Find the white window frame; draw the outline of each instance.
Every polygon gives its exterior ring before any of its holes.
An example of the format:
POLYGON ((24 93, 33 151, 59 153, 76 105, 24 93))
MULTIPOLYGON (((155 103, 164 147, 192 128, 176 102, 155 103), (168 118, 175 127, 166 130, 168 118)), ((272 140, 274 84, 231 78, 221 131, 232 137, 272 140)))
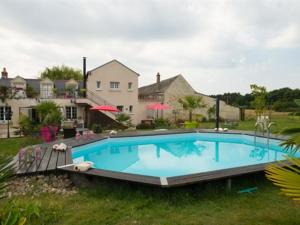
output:
POLYGON ((65 116, 67 120, 70 120, 77 119, 77 116, 78 110, 76 106, 66 106, 65 109, 65 116), (68 108, 70 108, 70 116, 68 116, 68 108))
POLYGON ((7 115, 7 111, 8 107, 11 112, 11 106, 0 106, 0 120, 3 124, 3 122, 7 122, 6 113, 7 115))
POLYGON ((116 108, 120 111, 118 112, 123 112, 124 110, 124 106, 122 105, 117 105, 116 108), (121 107, 121 111, 120 109, 121 107))
POLYGON ((133 90, 132 86, 133 88, 133 83, 132 82, 128 82, 128 91, 132 91, 133 90))
POLYGON ((101 90, 101 81, 97 80, 96 83, 96 90, 101 90))
POLYGON ((120 90, 120 82, 116 81, 110 81, 110 89, 113 90, 120 90))
POLYGON ((129 109, 128 107, 129 113, 133 113, 133 105, 129 105, 129 109))
POLYGON ((42 92, 41 97, 44 98, 49 98, 53 96, 53 88, 52 84, 48 83, 42 83, 41 86, 41 94, 42 92))

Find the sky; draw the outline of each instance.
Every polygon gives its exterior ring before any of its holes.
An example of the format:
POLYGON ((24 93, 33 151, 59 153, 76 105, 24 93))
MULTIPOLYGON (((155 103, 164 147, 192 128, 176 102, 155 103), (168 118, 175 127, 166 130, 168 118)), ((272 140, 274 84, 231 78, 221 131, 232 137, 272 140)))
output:
POLYGON ((88 71, 113 59, 117 59, 140 74, 139 81, 140 86, 155 82, 157 72, 161 73, 161 80, 180 74, 184 76, 197 91, 206 94, 215 94, 227 92, 238 92, 245 93, 250 92, 250 84, 256 84, 266 86, 268 90, 284 87, 300 88, 300 0, 224 0, 220 1, 212 0, 179 1, 175 0, 105 0, 0 0, 0 68, 6 67, 10 77, 20 76, 28 78, 35 78, 47 67, 64 64, 76 68, 82 69, 82 57, 86 55, 88 71))

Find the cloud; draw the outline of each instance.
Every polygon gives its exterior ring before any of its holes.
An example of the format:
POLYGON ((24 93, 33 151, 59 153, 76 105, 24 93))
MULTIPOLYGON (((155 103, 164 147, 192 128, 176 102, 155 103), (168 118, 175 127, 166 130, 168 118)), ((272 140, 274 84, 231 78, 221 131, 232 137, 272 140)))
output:
POLYGON ((295 48, 300 47, 300 26, 291 25, 285 29, 267 43, 267 47, 272 48, 295 48))
POLYGON ((226 91, 249 91, 249 83, 259 83, 266 85, 269 89, 284 86, 296 87, 300 80, 299 75, 300 67, 297 61, 300 55, 299 44, 300 12, 300 2, 295 0, 285 1, 273 0, 243 0, 239 1, 229 0, 200 1, 192 0, 141 1, 135 0, 125 1, 117 0, 107 1, 59 0, 55 1, 45 0, 36 1, 32 0, 21 1, 13 0, 1 0, 0 5, 1 10, 0 19, 0 58, 1 66, 6 66, 11 76, 20 75, 31 77, 35 77, 46 67, 59 64, 66 64, 80 69, 82 56, 88 56, 88 69, 96 67, 114 58, 118 59, 141 74, 140 81, 141 86, 154 81, 154 75, 159 71, 164 79, 182 73, 189 80, 198 91, 206 93, 220 93, 226 91), (290 80, 283 78, 287 76, 290 80))

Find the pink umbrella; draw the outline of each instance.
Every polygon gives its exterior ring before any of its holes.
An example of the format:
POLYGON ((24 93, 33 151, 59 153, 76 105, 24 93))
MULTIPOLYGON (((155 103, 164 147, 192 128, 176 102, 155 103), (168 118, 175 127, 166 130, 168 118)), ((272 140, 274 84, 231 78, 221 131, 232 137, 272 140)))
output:
POLYGON ((106 111, 115 112, 119 112, 119 110, 115 107, 111 105, 98 105, 100 106, 95 106, 91 108, 91 110, 106 111))
POLYGON ((147 109, 154 110, 166 110, 171 108, 170 106, 165 104, 159 103, 155 103, 147 105, 147 109))
POLYGON ((151 104, 150 104, 146 106, 147 108, 148 109, 153 110, 157 110, 157 119, 158 117, 158 110, 162 110, 160 111, 170 109, 172 108, 168 105, 160 103, 153 103, 151 104))

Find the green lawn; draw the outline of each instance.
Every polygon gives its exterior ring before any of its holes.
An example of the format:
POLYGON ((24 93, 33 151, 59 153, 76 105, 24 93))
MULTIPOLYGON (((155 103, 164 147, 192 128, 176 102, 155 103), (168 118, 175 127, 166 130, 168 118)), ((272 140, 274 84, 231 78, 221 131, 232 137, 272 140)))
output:
MULTIPOLYGON (((283 129, 295 127, 299 127, 300 125, 300 117, 298 116, 273 116, 272 119, 273 123, 274 121, 276 125, 273 127, 272 128, 272 132, 275 133, 280 133, 283 129)), ((252 120, 240 121, 238 125, 239 126, 237 126, 231 129, 242 130, 247 130, 254 131, 255 127, 255 122, 256 122, 253 118, 252 120)), ((209 128, 211 129, 215 127, 215 123, 213 122, 203 122, 205 123, 200 123, 200 128, 209 128)), ((226 127, 223 122, 222 124, 221 122, 221 127, 226 127)))
MULTIPOLYGON (((300 207, 289 199, 279 194, 279 190, 275 187, 261 175, 254 175, 233 179, 233 189, 231 193, 226 193, 224 181, 214 182, 173 189, 163 189, 112 181, 101 181, 97 187, 85 189, 80 188, 78 193, 71 196, 65 196, 54 194, 44 194, 36 198, 30 195, 14 198, 21 206, 33 201, 40 203, 42 208, 40 221, 32 224, 89 225, 97 224, 118 225, 130 225, 134 224, 147 225, 169 225, 178 224, 187 225, 191 224, 228 225, 295 225, 300 225, 300 207), (237 191, 245 188, 258 186, 258 192, 251 194, 238 194, 237 191)), ((40 140, 29 138, 0 139, 0 152, 6 154, 15 154, 21 146, 36 143, 40 140)), ((284 127, 291 127, 299 125, 299 118, 288 117, 277 119, 278 131, 284 127)), ((252 130, 253 121, 240 122, 238 129, 252 130)), ((0 207, 5 204, 8 200, 0 200, 0 207)))

